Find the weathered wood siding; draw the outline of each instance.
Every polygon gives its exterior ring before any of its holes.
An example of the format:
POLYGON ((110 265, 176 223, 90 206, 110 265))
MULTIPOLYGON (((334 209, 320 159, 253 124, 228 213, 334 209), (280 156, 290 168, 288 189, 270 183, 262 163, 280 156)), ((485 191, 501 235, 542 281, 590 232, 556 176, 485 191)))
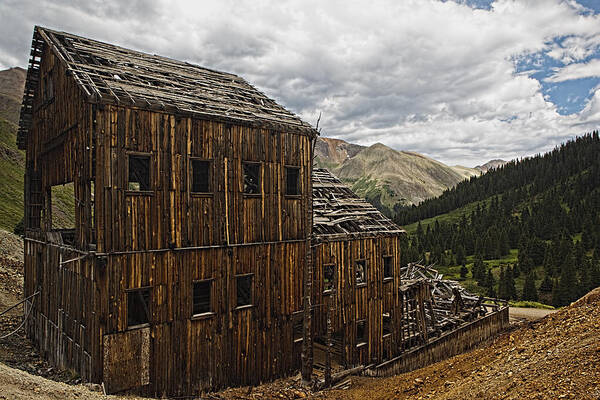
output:
POLYGON ((290 373, 300 367, 300 354, 293 341, 293 313, 301 311, 302 277, 302 265, 304 257, 304 243, 298 242, 198 250, 186 250, 109 256, 108 273, 100 285, 108 291, 102 296, 111 299, 108 303, 106 331, 112 333, 127 332, 127 312, 126 289, 151 287, 151 325, 152 341, 150 375, 150 390, 156 393, 181 394, 238 384, 254 384, 290 373), (192 282, 203 279, 212 279, 211 299, 213 315, 192 318, 192 282), (248 273, 254 274, 254 294, 252 307, 236 307, 235 276, 248 273))
POLYGON ((307 136, 271 130, 196 119, 122 107, 107 106, 97 108, 94 129, 97 140, 96 209, 98 232, 98 251, 104 252, 263 242, 304 239, 308 231, 303 217, 311 194, 309 190, 310 141, 307 136), (127 191, 128 152, 143 152, 151 156, 151 191, 143 194, 127 191), (190 189, 190 156, 204 159, 212 162, 211 193, 202 195, 192 193, 190 189), (261 192, 258 196, 243 194, 243 161, 261 162, 261 192), (284 166, 300 166, 300 196, 284 196, 284 166))
MULTIPOLYGON (((46 48, 43 54, 32 122, 27 138, 26 214, 40 217, 39 227, 28 219, 25 255, 25 291, 28 296, 40 288, 28 326, 28 334, 53 363, 77 370, 85 379, 98 382, 128 371, 118 371, 119 363, 103 347, 105 343, 135 358, 140 354, 140 340, 127 325, 126 290, 150 287, 150 365, 139 370, 148 371, 149 384, 143 389, 152 394, 183 395, 236 384, 252 384, 284 375, 300 368, 300 342, 294 342, 293 326, 302 308, 302 284, 308 237, 311 229, 310 206, 311 137, 284 129, 264 129, 255 123, 238 125, 122 106, 90 103, 53 53, 46 48), (51 230, 51 186, 74 182, 76 239, 72 251, 64 247, 51 230), (140 194, 127 190, 129 153, 149 153, 151 189, 140 194), (212 278, 212 315, 192 319, 192 281, 212 278), (191 193, 191 157, 211 161, 210 194, 191 193), (236 308, 235 275, 253 274, 253 303, 251 307, 236 308), (260 163, 260 194, 243 194, 243 164, 246 160, 260 163), (285 166, 300 167, 299 196, 285 196, 285 166), (87 254, 82 259, 60 266, 61 261, 87 254), (44 97, 51 80, 53 96, 44 97)), ((120 388, 128 382, 147 382, 144 375, 114 384, 120 388)))
MULTIPOLYGON (((30 182, 33 175, 39 179, 40 198, 31 192, 36 188, 26 187, 25 196, 26 214, 34 213, 41 217, 40 229, 49 230, 51 226, 51 213, 48 207, 50 200, 50 187, 73 182, 75 202, 75 213, 76 243, 79 248, 85 248, 92 240, 92 199, 91 186, 93 179, 94 140, 91 129, 92 121, 91 106, 85 103, 81 91, 68 75, 66 70, 51 51, 46 46, 40 70, 40 80, 34 102, 32 124, 27 139, 26 164, 26 181, 30 182)), ((26 220, 26 228, 37 228, 29 225, 26 220)))
POLYGON ((102 372, 96 368, 101 364, 101 337, 98 310, 100 302, 99 292, 95 280, 98 269, 91 259, 81 259, 79 253, 48 244, 28 241, 25 244, 25 292, 27 296, 39 290, 40 294, 33 298, 31 303, 33 307, 26 326, 27 334, 37 345, 42 355, 60 368, 69 368, 77 371, 85 381, 99 381, 102 372))
POLYGON ((343 337, 343 362, 346 367, 350 367, 381 362, 392 354, 395 355, 400 353, 401 334, 400 325, 402 315, 398 292, 400 284, 400 239, 397 235, 387 236, 383 236, 341 240, 319 243, 314 250, 314 295, 313 304, 320 305, 315 310, 314 326, 315 336, 324 337, 326 332, 326 311, 327 297, 335 295, 336 313, 332 317, 333 331, 341 333, 343 337), (324 294, 323 279, 324 265, 333 264, 337 267, 334 292, 324 294), (366 260, 366 284, 356 284, 356 264, 358 260, 366 260), (357 322, 365 320, 367 335, 366 345, 358 346, 356 337, 357 329, 357 322), (384 280, 383 256, 392 256, 392 277, 384 280), (383 313, 389 313, 391 318, 391 335, 383 337, 383 313))
POLYGON ((101 372, 94 368, 101 363, 99 320, 96 311, 101 302, 95 283, 95 265, 92 259, 82 259, 67 263, 60 263, 79 257, 80 253, 59 247, 58 236, 50 234, 51 224, 51 186, 73 182, 75 201, 75 247, 87 249, 87 244, 92 240, 91 219, 91 191, 93 151, 90 106, 85 104, 80 91, 53 53, 46 47, 43 54, 38 85, 36 91, 31 129, 27 137, 25 207, 27 238, 24 249, 25 273, 24 293, 26 297, 39 290, 40 294, 33 299, 33 308, 27 323, 27 334, 48 359, 60 367, 75 369, 84 379, 95 381, 100 380, 101 372), (40 221, 32 225, 31 221, 40 221))
POLYGON ((505 307, 500 310, 466 324, 456 329, 443 334, 439 337, 422 346, 417 347, 393 359, 365 371, 366 376, 389 376, 411 371, 445 359, 464 352, 499 333, 509 326, 509 308, 505 307))

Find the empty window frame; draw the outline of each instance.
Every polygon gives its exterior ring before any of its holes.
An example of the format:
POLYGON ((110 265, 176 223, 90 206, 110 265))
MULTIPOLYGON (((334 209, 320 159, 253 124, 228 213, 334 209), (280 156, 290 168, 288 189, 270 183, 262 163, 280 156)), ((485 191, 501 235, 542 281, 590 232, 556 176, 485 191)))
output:
POLYGON ((382 316, 382 326, 383 336, 385 336, 391 334, 392 332, 391 316, 390 313, 383 313, 382 316))
POLYGON ((367 343, 367 327, 366 322, 365 320, 361 320, 356 322, 356 341, 357 345, 362 345, 367 343))
POLYGON ((245 275, 240 275, 236 276, 236 292, 237 298, 236 303, 236 307, 241 307, 248 306, 253 304, 253 274, 247 274, 245 275))
POLYGON ((243 193, 250 195, 256 195, 260 194, 260 174, 261 164, 257 162, 243 162, 243 193))
POLYGON ((290 196, 295 196, 300 195, 299 179, 300 175, 300 168, 296 167, 286 166, 285 169, 285 195, 290 196))
POLYGON ((210 193, 211 191, 210 179, 211 173, 211 161, 194 158, 191 158, 191 174, 192 178, 191 183, 191 192, 196 193, 210 193))
POLYGON ((76 223, 75 218, 77 203, 75 196, 75 186, 73 182, 53 186, 51 186, 49 193, 48 193, 51 211, 50 215, 53 230, 75 230, 76 223))
POLYGON ((150 155, 148 154, 133 153, 128 155, 128 175, 127 190, 137 192, 151 191, 150 155))
POLYGON ((293 339, 294 343, 300 342, 303 341, 303 314, 304 313, 300 312, 292 316, 293 328, 293 339))
POLYGON ((326 292, 330 292, 334 289, 335 285, 335 269, 337 267, 333 264, 324 264, 323 267, 323 291, 326 292))
POLYGON ((362 285, 366 284, 366 260, 357 260, 355 264, 355 268, 356 280, 357 285, 362 285))
POLYGON ((150 311, 151 289, 149 288, 141 288, 139 289, 133 289, 126 292, 127 302, 127 326, 130 328, 150 323, 151 317, 150 311))
POLYGON ((383 279, 386 280, 391 280, 393 277, 393 270, 394 272, 393 263, 393 257, 391 256, 383 256, 383 279))
POLYGON ((199 315, 213 312, 212 311, 211 296, 212 280, 202 280, 193 282, 193 300, 192 315, 199 315))

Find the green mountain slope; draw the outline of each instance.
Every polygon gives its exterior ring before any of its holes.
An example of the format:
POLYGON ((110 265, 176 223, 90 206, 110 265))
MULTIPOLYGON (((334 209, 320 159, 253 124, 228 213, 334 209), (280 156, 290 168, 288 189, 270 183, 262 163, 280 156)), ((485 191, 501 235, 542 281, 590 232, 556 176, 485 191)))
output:
POLYGON ((0 119, 0 224, 0 228, 11 231, 17 222, 22 218, 23 212, 23 193, 24 171, 24 153, 16 148, 16 125, 13 124, 3 119, 0 119))

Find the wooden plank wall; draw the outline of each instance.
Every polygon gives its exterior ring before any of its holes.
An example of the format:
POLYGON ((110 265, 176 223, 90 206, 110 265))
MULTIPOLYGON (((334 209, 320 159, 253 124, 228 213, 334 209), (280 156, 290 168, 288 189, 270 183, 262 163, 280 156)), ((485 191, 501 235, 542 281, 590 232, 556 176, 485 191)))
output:
MULTIPOLYGON (((91 106, 84 102, 85 98, 81 91, 55 56, 46 45, 43 54, 43 61, 40 67, 40 81, 34 100, 32 125, 27 138, 27 148, 26 155, 27 175, 40 174, 43 204, 47 206, 50 187, 52 186, 74 182, 75 210, 76 242, 79 248, 85 248, 93 240, 90 228, 92 224, 92 196, 91 189, 94 147, 91 126, 93 122, 91 110, 91 106), (47 86, 52 86, 51 97, 44 95, 47 86)), ((34 207, 36 213, 42 211, 44 217, 42 221, 43 228, 50 229, 50 212, 34 207)), ((31 199, 31 193, 25 193, 25 206, 28 207, 31 199)))
POLYGON ((311 196, 309 188, 310 139, 301 135, 112 106, 97 106, 94 130, 97 139, 96 210, 98 233, 98 251, 109 254, 108 275, 100 283, 103 298, 108 299, 100 312, 106 324, 102 329, 104 335, 126 331, 126 289, 151 286, 152 342, 149 390, 154 394, 185 395, 207 389, 242 384, 253 384, 287 374, 300 367, 300 355, 293 340, 293 313, 302 310, 302 274, 305 256, 305 241, 309 233, 305 215, 311 196), (132 193, 127 190, 127 152, 150 153, 152 190, 148 193, 132 193), (212 279, 214 316, 201 319, 191 319, 192 282, 199 279, 212 279), (190 156, 212 161, 211 193, 206 195, 191 194, 190 156), (254 307, 236 310, 235 274, 254 273, 254 307), (261 162, 261 194, 249 197, 243 193, 243 161, 261 162), (288 197, 284 195, 284 166, 300 166, 300 196, 288 197))
POLYGON ((154 112, 107 105, 97 109, 94 129, 98 154, 96 185, 96 202, 98 234, 98 250, 102 252, 159 249, 164 248, 265 242, 306 238, 307 232, 303 216, 310 197, 309 189, 310 141, 308 136, 170 115, 154 112), (141 152, 151 154, 151 191, 143 194, 126 191, 128 152, 141 152), (198 157, 212 162, 211 193, 205 196, 190 193, 190 157, 198 157), (261 162, 261 195, 253 196, 243 195, 243 161, 261 162), (301 197, 284 196, 284 169, 285 165, 301 167, 300 186, 301 197))
POLYGON ((98 289, 93 276, 98 272, 92 260, 79 259, 80 254, 66 249, 61 249, 53 245, 27 241, 25 245, 25 292, 32 294, 39 290, 40 294, 34 298, 33 308, 26 327, 28 336, 36 343, 41 354, 51 362, 61 368, 69 368, 75 370, 85 381, 99 381, 102 372, 97 370, 97 366, 101 365, 99 321, 96 310, 99 304, 98 289))
POLYGON ((302 282, 302 264, 304 257, 304 243, 298 242, 200 250, 189 250, 110 256, 106 281, 107 293, 103 294, 109 299, 106 332, 127 332, 126 289, 151 286, 152 342, 150 377, 152 393, 174 395, 198 393, 203 390, 234 385, 254 384, 288 374, 300 367, 300 356, 293 341, 293 313, 301 310, 302 282), (212 279, 211 300, 214 315, 192 318, 192 282, 203 279, 212 279), (235 275, 254 273, 254 303, 252 307, 236 309, 235 275))
MULTIPOLYGON (((332 294, 323 294, 323 265, 334 264, 337 268, 337 279, 335 284, 337 311, 332 317, 333 332, 342 332, 344 352, 342 361, 347 368, 381 362, 387 354, 398 354, 401 350, 398 345, 401 341, 400 321, 402 316, 398 291, 400 284, 400 245, 398 236, 382 236, 368 238, 323 242, 314 248, 314 292, 313 305, 327 305, 326 297, 332 294), (368 342, 366 346, 357 347, 356 332, 356 323, 362 320, 366 321, 368 342), (356 285, 356 260, 366 260, 366 285, 356 285), (393 279, 383 280, 383 256, 391 256, 393 260, 393 279), (382 316, 384 312, 390 313, 392 320, 392 335, 384 340, 383 335, 382 316)), ((315 309, 314 328, 315 336, 325 337, 326 327, 326 310, 324 306, 315 309)))
POLYGON ((509 310, 507 306, 500 310, 462 326, 455 330, 450 331, 422 346, 417 347, 393 359, 365 371, 366 376, 391 376, 414 370, 445 359, 464 352, 498 334, 509 326, 509 310))
POLYGON ((74 369, 86 380, 98 381, 101 375, 93 365, 101 365, 98 316, 95 310, 100 302, 94 280, 94 264, 92 260, 79 260, 59 266, 61 261, 77 258, 80 254, 48 244, 47 230, 51 228, 51 213, 47 210, 51 202, 49 196, 51 186, 74 182, 76 233, 75 238, 76 248, 87 249, 87 244, 92 241, 91 222, 91 198, 92 162, 91 107, 85 104, 83 95, 47 46, 43 53, 43 61, 40 68, 40 77, 34 103, 32 126, 27 137, 26 166, 26 181, 30 181, 32 175, 39 176, 41 183, 41 193, 33 196, 29 184, 25 189, 25 205, 28 213, 33 212, 43 217, 41 227, 35 229, 27 225, 26 237, 40 242, 25 241, 25 297, 41 289, 41 294, 36 297, 27 326, 28 335, 48 359, 61 367, 74 369), (32 198, 37 203, 43 205, 31 205, 32 198), (53 90, 48 92, 49 85, 53 90))

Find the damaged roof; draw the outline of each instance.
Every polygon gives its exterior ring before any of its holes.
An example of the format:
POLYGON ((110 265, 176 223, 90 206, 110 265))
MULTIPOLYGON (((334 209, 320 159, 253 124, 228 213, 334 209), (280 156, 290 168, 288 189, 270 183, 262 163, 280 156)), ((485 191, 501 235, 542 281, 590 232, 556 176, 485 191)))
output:
POLYGON ((299 130, 310 135, 318 134, 312 127, 238 76, 205 68, 189 63, 132 50, 67 33, 36 26, 34 30, 29 68, 22 108, 18 142, 21 149, 25 144, 25 138, 30 125, 33 99, 37 87, 39 68, 44 46, 49 46, 85 94, 89 102, 124 105, 173 113, 191 114, 202 119, 213 119, 278 128, 299 130))
POLYGON ((313 233, 317 238, 328 239, 351 237, 361 237, 382 235, 399 234, 406 232, 395 224, 372 205, 357 195, 346 185, 325 169, 314 168, 312 177, 313 195, 313 233))

